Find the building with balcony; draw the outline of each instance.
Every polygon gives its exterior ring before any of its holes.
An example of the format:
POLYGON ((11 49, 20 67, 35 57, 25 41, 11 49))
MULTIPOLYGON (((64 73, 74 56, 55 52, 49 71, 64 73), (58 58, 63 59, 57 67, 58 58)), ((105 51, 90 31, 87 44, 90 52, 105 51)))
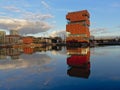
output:
POLYGON ((90 23, 89 18, 90 16, 88 11, 86 10, 81 10, 83 11, 69 12, 66 16, 66 18, 68 22, 66 26, 66 34, 67 32, 66 42, 68 45, 73 43, 73 44, 77 43, 78 44, 85 44, 83 43, 88 44, 89 43, 90 33, 89 29, 90 23))
POLYGON ((15 44, 19 44, 19 39, 20 41, 21 36, 17 35, 6 35, 5 38, 5 44, 12 44, 10 45, 15 44))

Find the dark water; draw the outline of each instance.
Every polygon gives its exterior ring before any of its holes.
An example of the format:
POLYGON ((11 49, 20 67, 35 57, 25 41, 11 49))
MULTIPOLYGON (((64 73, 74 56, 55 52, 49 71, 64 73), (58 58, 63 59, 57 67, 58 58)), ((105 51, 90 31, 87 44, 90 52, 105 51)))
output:
POLYGON ((102 47, 88 48, 90 47, 84 48, 67 48, 63 47, 59 48, 53 48, 49 47, 45 48, 39 48, 31 49, 33 48, 19 49, 0 49, 0 90, 91 90, 120 90, 120 46, 105 46, 107 47, 102 47))

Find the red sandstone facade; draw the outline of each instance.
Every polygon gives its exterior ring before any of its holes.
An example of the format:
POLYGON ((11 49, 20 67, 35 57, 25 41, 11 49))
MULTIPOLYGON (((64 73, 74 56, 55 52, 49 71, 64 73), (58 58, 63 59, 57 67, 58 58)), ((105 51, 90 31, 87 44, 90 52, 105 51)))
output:
POLYGON ((70 12, 66 15, 66 19, 68 20, 68 24, 66 26, 67 37, 66 40, 67 43, 89 43, 90 34, 89 29, 90 23, 89 18, 90 16, 87 10, 82 10, 84 11, 70 12))
POLYGON ((26 37, 23 37, 22 39, 24 44, 29 44, 33 43, 34 38, 32 37, 28 37, 30 36, 26 37))
POLYGON ((34 52, 34 48, 26 47, 24 48, 23 49, 24 53, 27 54, 32 54, 34 52))
POLYGON ((88 78, 90 74, 90 51, 89 47, 85 48, 67 48, 67 52, 69 56, 67 59, 67 65, 71 66, 70 67, 70 69, 68 69, 67 74, 71 76, 78 77, 88 78))
POLYGON ((70 66, 81 67, 86 65, 89 66, 89 61, 90 63, 89 59, 90 61, 90 52, 89 47, 85 48, 74 48, 72 49, 68 48, 67 51, 67 53, 71 56, 67 58, 67 64, 70 66))

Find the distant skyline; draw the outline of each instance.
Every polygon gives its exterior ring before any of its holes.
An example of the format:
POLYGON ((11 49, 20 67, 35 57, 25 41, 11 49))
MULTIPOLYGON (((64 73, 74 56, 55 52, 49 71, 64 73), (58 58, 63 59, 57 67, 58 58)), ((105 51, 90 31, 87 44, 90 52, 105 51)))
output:
POLYGON ((88 10, 88 11, 90 14, 90 20, 91 24, 90 27, 91 35, 98 36, 120 36, 120 10, 120 0, 106 0, 102 1, 98 0, 91 1, 91 0, 67 0, 0 0, 0 7, 1 5, 0 12, 0 30, 4 30, 8 32, 6 33, 10 32, 8 30, 12 29, 19 30, 19 32, 23 35, 29 35, 36 36, 36 37, 45 35, 46 36, 50 36, 61 35, 65 32, 66 28, 67 21, 65 17, 68 12, 78 11, 83 10, 88 10))

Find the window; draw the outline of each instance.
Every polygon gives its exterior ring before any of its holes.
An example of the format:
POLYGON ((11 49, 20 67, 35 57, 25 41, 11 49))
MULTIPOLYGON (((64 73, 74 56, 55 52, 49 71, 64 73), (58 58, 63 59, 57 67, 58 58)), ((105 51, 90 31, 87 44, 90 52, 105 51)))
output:
POLYGON ((66 35, 67 37, 70 36, 71 33, 70 32, 66 32, 66 35))
POLYGON ((70 20, 67 20, 67 24, 70 24, 71 23, 70 20))

